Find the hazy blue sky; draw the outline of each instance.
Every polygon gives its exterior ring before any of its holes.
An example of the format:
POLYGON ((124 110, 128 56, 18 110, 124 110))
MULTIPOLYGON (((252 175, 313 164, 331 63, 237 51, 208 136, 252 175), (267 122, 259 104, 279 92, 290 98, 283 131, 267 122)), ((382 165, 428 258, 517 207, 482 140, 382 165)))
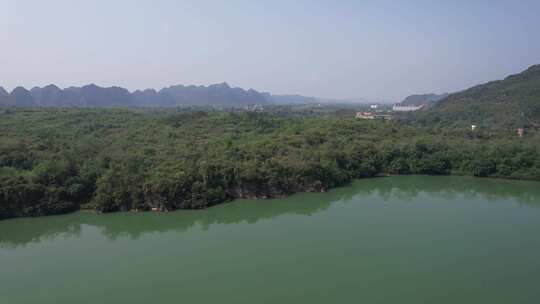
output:
POLYGON ((471 0, 463 1, 291 1, 200 1, 98 1, 44 1, 0 0, 0 84, 7 89, 20 85, 29 87, 54 83, 62 87, 92 83, 105 86, 118 85, 133 89, 150 87, 159 88, 173 84, 208 84, 226 81, 231 85, 278 93, 294 93, 316 96, 342 98, 368 97, 395 100, 413 93, 454 91, 520 71, 533 64, 540 63, 540 0, 524 1, 471 0))

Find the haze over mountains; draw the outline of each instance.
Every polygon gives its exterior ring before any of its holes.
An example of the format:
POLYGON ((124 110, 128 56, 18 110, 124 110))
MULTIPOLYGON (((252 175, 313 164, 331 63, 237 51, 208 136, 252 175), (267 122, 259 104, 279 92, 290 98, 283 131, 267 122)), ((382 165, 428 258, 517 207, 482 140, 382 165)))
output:
MULTIPOLYGON (((179 85, 167 87, 157 91, 153 89, 139 90, 132 92, 120 87, 100 87, 94 84, 81 87, 72 87, 61 89, 53 84, 41 88, 36 86, 30 90, 18 86, 10 93, 0 86, 0 106, 31 107, 167 107, 190 106, 208 106, 228 108, 242 107, 254 105, 339 102, 335 100, 295 95, 274 95, 250 89, 234 88, 225 83, 206 86, 187 86, 179 85)), ((503 80, 495 81, 473 87, 460 92, 449 94, 431 94, 411 95, 401 102, 402 105, 428 105, 431 109, 429 114, 436 114, 442 119, 480 123, 484 121, 491 123, 512 121, 513 125, 531 123, 540 126, 540 65, 533 65, 522 73, 510 76, 503 80)), ((363 103, 370 102, 364 99, 363 103)), ((349 99, 349 103, 355 102, 349 99)))
POLYGON ((62 89, 53 84, 43 87, 35 87, 29 90, 19 86, 10 93, 0 86, 0 106, 27 107, 165 107, 196 106, 229 107, 234 108, 257 105, 277 104, 275 105, 318 103, 368 103, 372 101, 365 99, 357 99, 343 100, 313 97, 298 95, 275 95, 250 89, 234 88, 225 83, 206 86, 191 86, 178 85, 167 87, 158 91, 154 89, 137 90, 133 92, 121 87, 102 87, 92 84, 81 87, 71 87, 62 89))
POLYGON ((436 103, 450 94, 446 93, 440 94, 441 95, 437 94, 429 93, 431 94, 423 94, 411 95, 405 98, 400 104, 406 106, 416 106, 425 105, 429 106, 434 104, 435 103, 436 103))
POLYGON ((61 89, 53 84, 43 87, 35 87, 30 90, 20 87, 15 88, 11 93, 0 87, 0 105, 23 107, 141 107, 166 107, 189 106, 208 106, 239 107, 256 104, 266 104, 271 103, 273 98, 271 94, 263 93, 250 89, 232 88, 226 83, 205 86, 187 86, 179 85, 167 87, 157 91, 153 89, 139 90, 132 92, 120 87, 100 87, 94 84, 81 87, 72 87, 61 89))

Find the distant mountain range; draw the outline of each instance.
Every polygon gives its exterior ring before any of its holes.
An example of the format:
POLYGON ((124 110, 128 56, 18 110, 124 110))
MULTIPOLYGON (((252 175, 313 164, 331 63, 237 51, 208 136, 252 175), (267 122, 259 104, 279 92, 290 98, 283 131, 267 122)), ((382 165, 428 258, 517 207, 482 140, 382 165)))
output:
POLYGON ((19 86, 10 93, 0 86, 0 106, 23 107, 170 107, 193 106, 209 106, 225 108, 239 108, 254 105, 264 105, 273 104, 277 105, 322 103, 335 104, 367 104, 377 102, 364 99, 332 99, 294 95, 275 95, 250 89, 234 88, 225 83, 206 86, 192 86, 177 85, 164 88, 158 91, 154 89, 138 90, 131 92, 121 87, 102 87, 92 84, 81 87, 70 87, 62 89, 53 84, 43 87, 35 87, 29 90, 19 86))
MULTIPOLYGON (((210 106, 226 108, 236 108, 254 105, 312 103, 335 103, 339 100, 334 100, 296 95, 274 95, 267 93, 262 93, 252 89, 232 88, 226 83, 205 86, 187 86, 179 85, 167 87, 157 91, 153 89, 139 90, 132 92, 120 87, 100 87, 93 84, 81 87, 72 87, 61 89, 54 85, 49 85, 42 88, 36 87, 29 90, 19 86, 9 93, 0 86, 0 106, 31 107, 167 107, 190 106, 210 106)), ((527 125, 540 128, 540 65, 534 65, 519 74, 510 76, 503 80, 495 81, 473 87, 457 93, 440 95, 434 94, 411 95, 401 102, 402 105, 427 105, 431 108, 426 112, 427 117, 454 122, 462 121, 473 124, 510 125, 514 126, 527 125)), ((348 103, 361 103, 349 100, 348 103)))
POLYGON ((405 98, 400 104, 404 106, 416 106, 425 105, 429 106, 434 104, 435 103, 436 103, 450 94, 445 93, 440 95, 431 93, 430 94, 426 94, 412 95, 405 98))
POLYGON ((540 65, 534 65, 521 73, 509 76, 503 80, 494 81, 473 87, 463 91, 451 94, 437 103, 428 113, 440 120, 455 122, 465 122, 473 124, 509 126, 518 127, 526 126, 540 128, 540 65))
POLYGON ((102 87, 92 84, 81 87, 72 87, 61 89, 53 84, 43 87, 35 87, 30 90, 20 87, 15 88, 10 94, 0 86, 0 106, 31 107, 162 107, 197 106, 242 107, 257 104, 267 104, 273 102, 273 95, 266 93, 261 93, 251 89, 232 88, 226 83, 207 86, 187 86, 179 85, 167 87, 157 91, 153 89, 138 90, 131 93, 127 89, 119 87, 102 87))

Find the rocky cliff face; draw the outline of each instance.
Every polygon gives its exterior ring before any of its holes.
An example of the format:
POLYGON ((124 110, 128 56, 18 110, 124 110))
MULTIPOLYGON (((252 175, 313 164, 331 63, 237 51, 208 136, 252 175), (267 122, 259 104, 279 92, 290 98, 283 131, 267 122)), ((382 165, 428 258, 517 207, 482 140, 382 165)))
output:
POLYGON ((36 104, 30 92, 24 88, 22 87, 16 87, 11 93, 9 97, 9 104, 12 105, 19 107, 31 107, 36 106, 36 104))
POLYGON ((48 106, 54 106, 58 103, 63 100, 64 97, 61 89, 54 85, 49 85, 43 88, 37 87, 33 87, 30 91, 35 103, 38 105, 47 107, 48 106))
MULTIPOLYGON (((158 189, 154 189, 150 187, 143 190, 143 204, 135 209, 138 211, 159 211, 163 212, 181 209, 201 209, 209 207, 235 199, 262 199, 281 198, 297 192, 327 192, 329 188, 319 181, 315 181, 304 185, 283 185, 279 186, 266 184, 258 185, 254 183, 247 183, 231 186, 223 191, 225 195, 220 197, 218 200, 207 197, 197 198, 192 193, 172 199, 158 189)), ((130 211, 134 207, 130 207, 120 211, 130 211)), ((206 189, 207 194, 213 191, 206 189)))
POLYGON ((7 106, 9 103, 9 93, 2 87, 0 87, 0 106, 7 106))

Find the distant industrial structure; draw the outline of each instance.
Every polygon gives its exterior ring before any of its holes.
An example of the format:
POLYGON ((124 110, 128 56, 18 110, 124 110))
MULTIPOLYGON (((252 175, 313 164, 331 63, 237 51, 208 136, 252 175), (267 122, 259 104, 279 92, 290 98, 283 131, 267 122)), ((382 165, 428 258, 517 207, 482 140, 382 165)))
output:
POLYGON ((392 107, 392 111, 397 112, 410 112, 419 110, 423 108, 425 106, 423 105, 416 106, 412 105, 403 105, 397 104, 392 107))
POLYGON ((264 111, 264 106, 259 104, 255 104, 253 105, 249 105, 244 107, 244 108, 246 111, 257 112, 264 111))

